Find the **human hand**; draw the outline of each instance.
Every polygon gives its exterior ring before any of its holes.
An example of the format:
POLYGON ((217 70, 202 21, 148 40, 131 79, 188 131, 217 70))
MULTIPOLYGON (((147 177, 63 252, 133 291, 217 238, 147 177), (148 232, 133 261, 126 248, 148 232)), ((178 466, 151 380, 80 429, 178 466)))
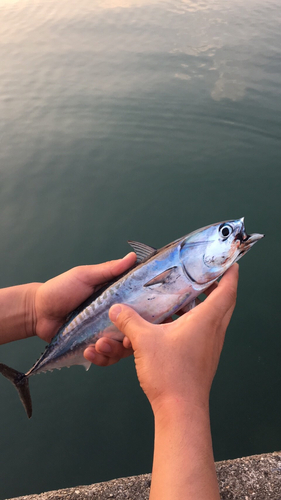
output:
POLYGON ((224 340, 226 330, 231 318, 235 305, 238 281, 238 265, 234 264, 225 274, 218 285, 209 295, 204 302, 172 323, 154 325, 144 320, 132 309, 124 305, 113 305, 109 312, 110 319, 125 336, 123 343, 126 348, 131 344, 134 351, 136 369, 140 384, 148 398, 154 411, 168 400, 181 400, 204 408, 208 407, 210 389, 218 364, 224 340))
MULTIPOLYGON (((42 284, 36 284, 31 289, 33 294, 31 302, 33 304, 32 325, 32 332, 49 343, 53 337, 66 320, 67 316, 103 284, 111 280, 128 269, 135 263, 136 256, 132 251, 122 259, 112 261, 96 265, 80 266, 72 269, 42 284)), ((99 366, 103 366, 117 362, 120 358, 128 356, 132 353, 132 349, 126 349, 121 343, 108 338, 104 338, 99 340, 94 347, 90 347, 85 350, 85 358, 87 359, 87 352, 90 356, 90 360, 99 366)))

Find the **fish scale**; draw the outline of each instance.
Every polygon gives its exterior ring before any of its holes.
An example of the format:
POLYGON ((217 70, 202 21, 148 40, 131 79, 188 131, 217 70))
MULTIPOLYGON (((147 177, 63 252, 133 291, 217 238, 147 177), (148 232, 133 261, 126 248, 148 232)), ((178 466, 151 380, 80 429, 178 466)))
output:
POLYGON ((24 374, 0 363, 0 372, 14 384, 29 418, 32 414, 32 406, 29 388, 29 378, 36 374, 67 366, 82 365, 88 370, 90 363, 82 356, 86 347, 94 344, 103 336, 122 342, 124 336, 111 322, 108 315, 109 308, 116 303, 124 303, 136 310, 143 318, 152 323, 160 323, 181 309, 187 310, 194 306, 196 298, 213 283, 235 262, 241 258, 263 235, 258 234, 246 235, 243 218, 209 225, 178 239, 159 250, 141 243, 133 241, 129 242, 137 254, 137 263, 125 274, 104 286, 90 297, 75 311, 71 313, 68 320, 61 328, 35 364, 24 374))

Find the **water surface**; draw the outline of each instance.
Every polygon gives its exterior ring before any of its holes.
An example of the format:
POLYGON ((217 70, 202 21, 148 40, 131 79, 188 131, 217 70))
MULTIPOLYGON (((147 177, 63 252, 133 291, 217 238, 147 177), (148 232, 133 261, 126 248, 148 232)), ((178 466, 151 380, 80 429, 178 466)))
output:
MULTIPOLYGON (((281 449, 280 412, 280 232, 281 56, 280 2, 252 0, 247 2, 143 0, 72 1, 34 0, 10 1, 0 0, 1 35, 0 40, 0 241, 0 287, 33 281, 44 281, 78 264, 96 263, 123 255, 129 250, 126 239, 135 239, 159 247, 195 229, 217 221, 245 216, 247 232, 264 232, 267 236, 241 262, 238 304, 227 336, 221 361, 211 394, 211 413, 215 458, 219 460, 281 449)), ((151 471, 153 445, 153 420, 149 406, 138 385, 132 358, 105 370, 94 366, 87 374, 80 366, 36 377, 30 383, 35 415, 28 421, 13 388, 4 378, 0 379, 2 409, 0 417, 0 498, 6 498, 151 471)), ((45 346, 38 338, 0 347, 1 361, 23 371, 31 366, 45 346)))

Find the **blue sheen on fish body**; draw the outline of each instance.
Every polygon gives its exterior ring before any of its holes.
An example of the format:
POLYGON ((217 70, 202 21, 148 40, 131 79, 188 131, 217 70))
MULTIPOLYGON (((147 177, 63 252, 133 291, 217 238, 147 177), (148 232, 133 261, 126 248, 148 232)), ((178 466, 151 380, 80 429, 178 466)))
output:
POLYGON ((59 331, 40 358, 25 375, 0 363, 0 372, 12 381, 18 390, 28 415, 31 416, 32 410, 28 384, 29 377, 35 374, 62 367, 82 364, 87 370, 91 364, 82 355, 87 346, 94 345, 100 337, 106 336, 122 342, 124 336, 109 320, 108 311, 114 303, 124 303, 136 310, 143 318, 152 323, 160 323, 181 309, 186 311, 194 305, 195 298, 207 288, 256 243, 263 235, 258 234, 246 235, 243 218, 211 225, 193 232, 171 243, 159 250, 137 242, 130 242, 137 255, 137 265, 120 278, 104 287, 92 296, 75 311, 71 314, 67 322, 59 331))

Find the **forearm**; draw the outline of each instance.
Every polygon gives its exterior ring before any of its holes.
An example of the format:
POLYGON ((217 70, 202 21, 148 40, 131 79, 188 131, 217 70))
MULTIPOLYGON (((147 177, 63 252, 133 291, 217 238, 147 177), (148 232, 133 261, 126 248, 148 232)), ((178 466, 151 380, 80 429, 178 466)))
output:
POLYGON ((39 283, 30 283, 32 284, 27 284, 0 289, 0 344, 3 344, 29 337, 35 334, 34 329, 34 320, 35 316, 34 311, 34 300, 33 300, 35 292, 40 285, 39 283))
POLYGON ((150 500, 219 500, 220 498, 214 462, 208 409, 196 408, 191 409, 189 404, 178 403, 175 399, 155 414, 155 442, 150 500))

